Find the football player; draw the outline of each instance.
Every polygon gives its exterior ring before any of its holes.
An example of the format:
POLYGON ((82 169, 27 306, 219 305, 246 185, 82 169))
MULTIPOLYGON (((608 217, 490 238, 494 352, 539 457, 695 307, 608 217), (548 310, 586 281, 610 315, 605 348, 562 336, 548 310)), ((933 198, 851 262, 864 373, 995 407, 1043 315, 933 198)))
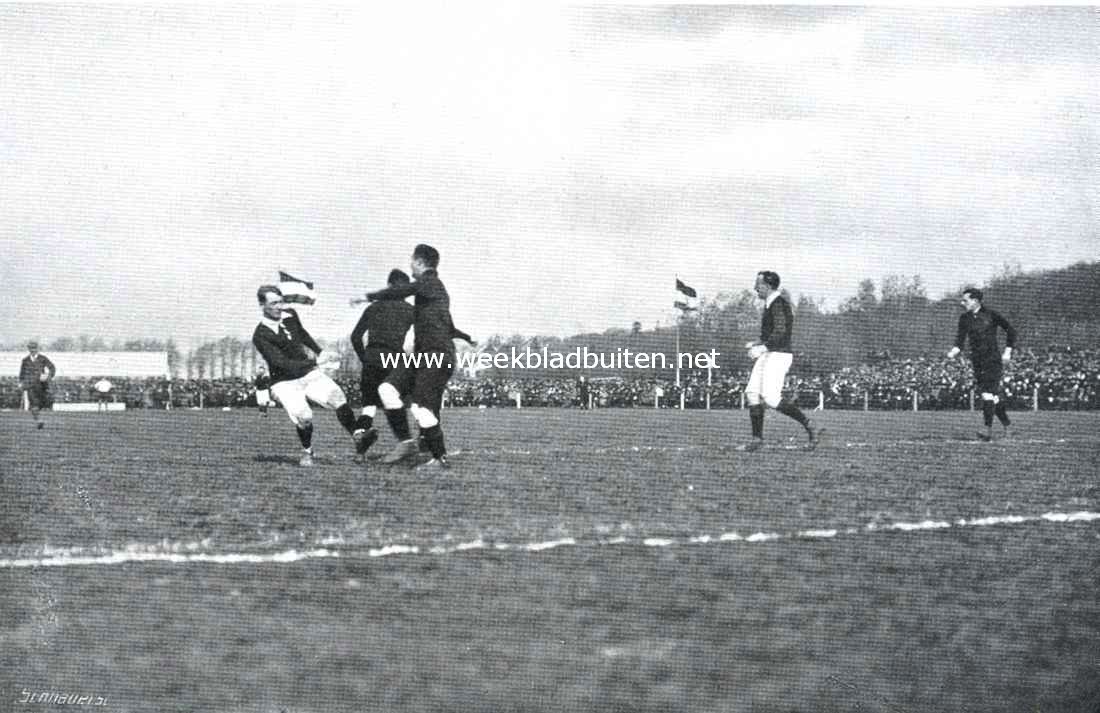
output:
POLYGON ((1011 435, 1010 428, 1011 423, 1004 403, 1000 397, 1003 366, 1009 362, 1016 343, 1017 332, 999 312, 983 307, 983 294, 980 289, 969 287, 962 291, 960 303, 965 312, 959 317, 955 344, 947 354, 949 359, 954 359, 960 354, 965 342, 969 340, 970 356, 973 367, 975 387, 981 396, 985 430, 977 433, 982 441, 992 441, 992 424, 994 414, 1002 425, 1006 437, 1011 435), (997 329, 1003 329, 1006 335, 1006 345, 1003 352, 999 349, 997 329))
POLYGON ((334 409, 340 423, 355 440, 356 422, 355 415, 339 385, 317 365, 322 350, 302 325, 296 312, 286 307, 281 290, 273 285, 262 285, 256 293, 262 312, 262 317, 253 334, 253 344, 268 365, 271 396, 281 404, 296 427, 302 450, 299 465, 314 466, 312 445, 313 417, 310 401, 323 407, 334 409), (307 346, 312 351, 312 355, 306 351, 307 346))
POLYGON ((37 342, 31 341, 27 343, 28 355, 22 359, 19 378, 21 388, 26 394, 30 412, 36 424, 36 428, 40 430, 44 428, 44 423, 39 417, 39 411, 49 406, 49 384, 56 373, 56 369, 53 363, 43 354, 39 353, 37 342))
MULTIPOLYGON (((388 297, 370 303, 364 310, 351 335, 351 343, 362 365, 360 384, 362 400, 362 410, 357 422, 357 433, 362 430, 357 445, 357 459, 362 459, 363 455, 378 438, 378 433, 373 427, 373 419, 381 402, 378 390, 393 369, 384 362, 383 355, 401 355, 406 335, 413 323, 415 308, 401 297, 388 297), (365 335, 368 343, 362 343, 365 335)), ((387 285, 391 288, 410 284, 410 277, 403 270, 395 269, 388 274, 387 285)))
POLYGON ((807 433, 811 450, 818 444, 821 433, 794 402, 783 398, 782 391, 787 373, 793 361, 791 346, 793 315, 789 301, 779 292, 780 276, 773 271, 762 271, 757 274, 753 290, 765 302, 760 340, 746 345, 750 358, 754 363, 746 389, 746 399, 749 405, 752 439, 746 450, 757 451, 763 447, 763 431, 765 408, 770 407, 802 424, 807 433))
POLYGON ((382 460, 386 463, 397 463, 414 457, 418 449, 411 435, 406 414, 406 407, 411 411, 419 427, 421 437, 433 456, 420 468, 429 469, 449 468, 440 416, 443 394, 455 366, 455 348, 452 340, 458 335, 451 318, 449 295, 437 272, 440 256, 436 249, 426 244, 418 244, 412 253, 411 268, 415 280, 411 283, 393 286, 367 295, 368 300, 375 301, 414 296, 414 350, 420 364, 397 367, 378 388, 379 397, 392 430, 399 442, 395 449, 382 460), (403 400, 402 393, 410 394, 403 400))

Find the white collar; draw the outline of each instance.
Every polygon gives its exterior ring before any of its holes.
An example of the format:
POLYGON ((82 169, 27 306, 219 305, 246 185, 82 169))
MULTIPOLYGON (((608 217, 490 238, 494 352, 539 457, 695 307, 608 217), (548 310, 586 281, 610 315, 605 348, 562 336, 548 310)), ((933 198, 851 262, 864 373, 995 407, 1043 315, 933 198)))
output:
MULTIPOLYGON (((282 320, 273 320, 265 316, 261 316, 261 324, 268 327, 274 334, 279 334, 280 330, 282 327, 282 320)), ((289 329, 287 333, 289 337, 289 329)))
POLYGON ((781 295, 780 291, 776 290, 769 295, 765 300, 765 308, 770 307, 775 300, 781 295))

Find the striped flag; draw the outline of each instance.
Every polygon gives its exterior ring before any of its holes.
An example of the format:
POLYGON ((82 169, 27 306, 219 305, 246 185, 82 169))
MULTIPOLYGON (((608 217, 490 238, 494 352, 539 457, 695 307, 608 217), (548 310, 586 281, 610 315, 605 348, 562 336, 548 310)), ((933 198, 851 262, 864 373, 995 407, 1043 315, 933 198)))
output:
POLYGON ((295 277, 283 271, 279 271, 279 282, 278 286, 283 294, 284 301, 288 303, 307 305, 313 305, 316 300, 313 283, 295 277))
POLYGON ((697 310, 698 308, 695 301, 697 297, 697 291, 677 278, 676 281, 676 298, 674 302, 674 306, 684 312, 697 310))

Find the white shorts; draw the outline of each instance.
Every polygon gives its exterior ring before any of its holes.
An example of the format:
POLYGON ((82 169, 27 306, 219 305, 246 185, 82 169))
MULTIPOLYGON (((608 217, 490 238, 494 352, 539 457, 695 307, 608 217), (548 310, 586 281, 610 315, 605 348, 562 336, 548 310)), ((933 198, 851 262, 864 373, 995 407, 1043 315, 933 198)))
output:
POLYGON ((746 389, 746 399, 750 406, 764 403, 773 408, 778 406, 782 398, 782 391, 785 384, 785 379, 793 360, 793 354, 786 352, 766 352, 755 361, 746 389))
POLYGON ((322 407, 334 409, 346 404, 346 397, 339 385, 319 369, 314 369, 300 379, 281 381, 270 387, 271 396, 282 405, 291 420, 296 426, 312 420, 313 414, 309 401, 322 407))

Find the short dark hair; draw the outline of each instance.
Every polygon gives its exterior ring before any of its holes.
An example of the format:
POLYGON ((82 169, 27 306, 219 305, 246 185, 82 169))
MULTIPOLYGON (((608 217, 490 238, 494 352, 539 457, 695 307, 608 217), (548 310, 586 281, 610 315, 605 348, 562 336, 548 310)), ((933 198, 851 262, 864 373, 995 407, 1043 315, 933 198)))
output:
POLYGON ((257 291, 257 298, 260 305, 264 305, 266 302, 266 293, 273 292, 277 294, 281 297, 283 294, 277 286, 273 285, 261 285, 257 291))
POLYGON ((962 292, 963 295, 969 296, 979 302, 983 302, 983 293, 981 289, 972 287, 966 287, 962 292))
POLYGON ((399 269, 394 269, 390 271, 387 280, 387 284, 391 285, 398 284, 406 284, 410 283, 410 278, 405 272, 399 269))
POLYGON ((429 268, 434 269, 438 267, 440 256, 439 252, 431 246, 426 244, 419 244, 414 248, 413 255, 413 259, 419 259, 425 263, 429 268))
POLYGON ((773 289, 778 289, 780 285, 780 276, 775 272, 766 270, 758 272, 758 274, 766 284, 773 289))
POLYGON ((27 343, 27 349, 30 350, 37 350, 39 346, 37 342, 38 341, 32 340, 27 343))

